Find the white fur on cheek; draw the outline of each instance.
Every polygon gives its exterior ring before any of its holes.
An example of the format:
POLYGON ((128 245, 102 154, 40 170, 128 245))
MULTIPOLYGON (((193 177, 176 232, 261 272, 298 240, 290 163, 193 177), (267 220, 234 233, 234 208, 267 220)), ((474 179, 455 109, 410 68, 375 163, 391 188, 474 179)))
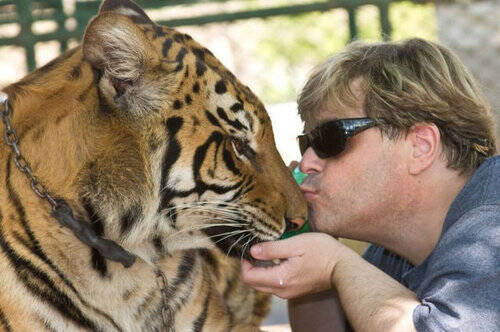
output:
POLYGON ((174 188, 181 191, 189 191, 195 187, 195 182, 193 177, 193 173, 192 169, 183 167, 180 165, 176 168, 174 164, 174 167, 170 170, 168 182, 167 182, 166 186, 170 188, 174 188))
MULTIPOLYGON (((247 112, 243 110, 236 112, 230 110, 231 106, 238 102, 231 94, 227 93, 220 95, 213 94, 217 97, 210 98, 209 110, 213 110, 213 114, 217 114, 216 109, 220 107, 224 109, 229 119, 234 121, 234 120, 238 119, 242 124, 248 128, 250 128, 249 122, 247 118, 247 112)), ((240 137, 244 137, 244 135, 237 135, 240 137)))

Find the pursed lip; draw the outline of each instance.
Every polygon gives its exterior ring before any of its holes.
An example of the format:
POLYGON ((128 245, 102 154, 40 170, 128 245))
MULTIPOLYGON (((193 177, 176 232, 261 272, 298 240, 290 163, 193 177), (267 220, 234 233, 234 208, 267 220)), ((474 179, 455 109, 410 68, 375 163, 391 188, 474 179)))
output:
POLYGON ((318 191, 306 186, 302 185, 299 188, 307 201, 311 201, 312 200, 318 195, 318 191))

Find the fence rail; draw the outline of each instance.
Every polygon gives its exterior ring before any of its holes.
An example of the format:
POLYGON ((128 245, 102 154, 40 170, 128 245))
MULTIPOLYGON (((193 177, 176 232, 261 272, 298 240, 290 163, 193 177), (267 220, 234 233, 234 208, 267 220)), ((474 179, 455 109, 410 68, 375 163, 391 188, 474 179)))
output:
MULTIPOLYGON (((29 71, 36 68, 34 47, 36 43, 55 40, 60 42, 62 50, 65 50, 69 39, 80 39, 90 18, 96 14, 101 1, 93 0, 74 0, 74 11, 69 14, 65 11, 62 0, 18 0, 14 1, 0 0, 0 26, 16 23, 21 27, 19 33, 13 37, 0 37, 0 46, 13 45, 24 47, 26 51, 26 59, 29 71), (35 33, 32 26, 39 21, 54 21, 58 27, 53 31, 42 33, 35 33), (77 24, 68 29, 71 24, 67 24, 70 19, 77 24)), ((274 7, 238 10, 231 12, 185 17, 158 21, 159 24, 170 26, 200 25, 219 22, 230 22, 238 20, 254 18, 263 18, 287 15, 296 15, 313 12, 323 12, 340 8, 347 10, 349 19, 350 40, 356 39, 358 35, 358 29, 356 23, 356 16, 357 10, 360 6, 371 5, 378 7, 381 30, 380 33, 385 40, 390 39, 391 33, 391 25, 389 19, 389 7, 391 3, 399 0, 317 0, 302 4, 281 5, 284 1, 277 1, 274 7)), ((256 2, 248 0, 138 0, 137 3, 146 10, 180 5, 191 6, 200 4, 238 2, 242 4, 256 2)))

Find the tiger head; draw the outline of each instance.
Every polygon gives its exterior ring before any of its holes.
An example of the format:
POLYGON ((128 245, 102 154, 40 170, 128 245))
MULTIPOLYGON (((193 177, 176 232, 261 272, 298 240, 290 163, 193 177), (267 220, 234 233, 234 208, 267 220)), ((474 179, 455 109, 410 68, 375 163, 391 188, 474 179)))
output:
MULTIPOLYGON (((82 215, 91 220, 104 219, 101 233, 143 258, 181 249, 217 246, 230 256, 251 258, 246 249, 253 243, 278 239, 288 226, 299 226, 307 216, 307 207, 293 178, 276 149, 270 120, 263 105, 256 96, 219 62, 214 55, 187 35, 170 28, 157 25, 133 2, 126 0, 105 0, 98 14, 88 25, 82 44, 24 79, 38 82, 37 89, 56 89, 58 93, 46 93, 43 99, 31 105, 50 105, 45 117, 36 116, 38 123, 50 121, 51 130, 39 135, 43 148, 56 147, 64 141, 65 146, 37 156, 30 154, 37 164, 40 176, 55 193, 82 207, 82 215), (52 171, 42 169, 48 162, 52 171)), ((21 81, 17 87, 27 97, 33 86, 21 81)))

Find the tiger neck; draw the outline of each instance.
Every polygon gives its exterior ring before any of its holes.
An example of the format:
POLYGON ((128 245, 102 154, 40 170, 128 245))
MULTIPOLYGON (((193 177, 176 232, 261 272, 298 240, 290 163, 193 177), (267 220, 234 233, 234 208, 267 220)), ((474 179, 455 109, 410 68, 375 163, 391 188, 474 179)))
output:
MULTIPOLYGON (((67 52, 50 63, 4 89, 9 97, 9 104, 12 111, 8 119, 19 137, 18 146, 22 156, 26 159, 40 183, 48 189, 52 196, 61 199, 72 205, 76 218, 89 221, 97 235, 103 236, 105 227, 102 222, 86 212, 86 202, 80 198, 81 193, 79 189, 80 173, 92 153, 89 149, 92 145, 92 117, 99 105, 95 75, 88 63, 83 60, 81 49, 78 47, 67 52)), ((13 161, 15 154, 4 142, 0 142, 0 168, 4 185, 1 189, 3 207, 13 206, 17 213, 4 223, 15 228, 15 224, 31 225, 25 232, 36 234, 43 238, 49 233, 56 232, 59 226, 56 220, 50 216, 51 207, 42 199, 36 196, 30 185, 29 179, 17 169, 13 161)), ((64 230, 57 237, 62 240, 73 237, 71 233, 64 230)), ((3 136, 4 126, 0 124, 0 132, 3 136)), ((6 212, 0 207, 0 214, 6 212)))
MULTIPOLYGON (((119 135, 113 135, 114 142, 101 142, 102 146, 115 146, 115 155, 108 158, 112 161, 103 168, 102 161, 90 147, 95 145, 94 135, 96 120, 101 101, 98 95, 96 74, 84 59, 80 48, 76 48, 5 89, 9 96, 14 113, 11 121, 20 137, 20 149, 32 167, 35 174, 54 196, 62 198, 70 204, 76 217, 91 224, 96 234, 117 242, 146 261, 153 263, 166 254, 185 249, 210 247, 211 243, 202 236, 197 237, 187 233, 171 236, 175 232, 164 225, 168 224, 156 213, 157 198, 144 199, 143 194, 137 194, 143 202, 121 201, 119 192, 108 195, 108 189, 116 184, 106 182, 107 174, 123 174, 123 181, 119 184, 122 192, 139 192, 138 188, 144 187, 146 175, 140 170, 134 169, 133 174, 126 175, 117 162, 125 153, 132 154, 129 158, 144 155, 138 151, 120 151, 117 147, 131 147, 133 142, 122 143, 132 136, 125 133, 122 141, 119 135), (144 201, 150 201, 154 208, 144 206, 144 201)), ((31 189, 27 178, 16 169, 12 160, 12 152, 2 143, 0 158, 0 168, 5 170, 9 162, 9 175, 13 190, 30 203, 24 212, 36 224, 35 231, 43 236, 49 232, 58 232, 59 226, 56 220, 50 216, 50 206, 42 201, 31 189)), ((104 258, 92 249, 92 259, 95 266, 104 266, 104 258)), ((68 230, 64 230, 59 237, 63 236, 70 241, 77 241, 68 230)), ((1 196, 9 197, 4 187, 1 196)), ((142 159, 134 164, 147 165, 142 159)), ((158 192, 158 190, 146 190, 143 192, 158 192)))
MULTIPOLYGON (((83 59, 81 49, 78 47, 67 52, 45 66, 38 69, 21 80, 5 88, 4 91, 8 94, 12 112, 10 119, 12 125, 19 137, 19 148, 36 175, 46 186, 60 190, 65 193, 71 192, 71 187, 82 162, 87 158, 89 152, 85 147, 92 133, 88 132, 91 122, 90 111, 95 105, 97 99, 97 93, 91 68, 83 59), (96 94, 92 99, 91 94, 96 94)), ((3 143, 0 149, 5 157, 11 159, 12 155, 8 146, 3 143)), ((0 128, 1 133, 5 128, 0 128)))

